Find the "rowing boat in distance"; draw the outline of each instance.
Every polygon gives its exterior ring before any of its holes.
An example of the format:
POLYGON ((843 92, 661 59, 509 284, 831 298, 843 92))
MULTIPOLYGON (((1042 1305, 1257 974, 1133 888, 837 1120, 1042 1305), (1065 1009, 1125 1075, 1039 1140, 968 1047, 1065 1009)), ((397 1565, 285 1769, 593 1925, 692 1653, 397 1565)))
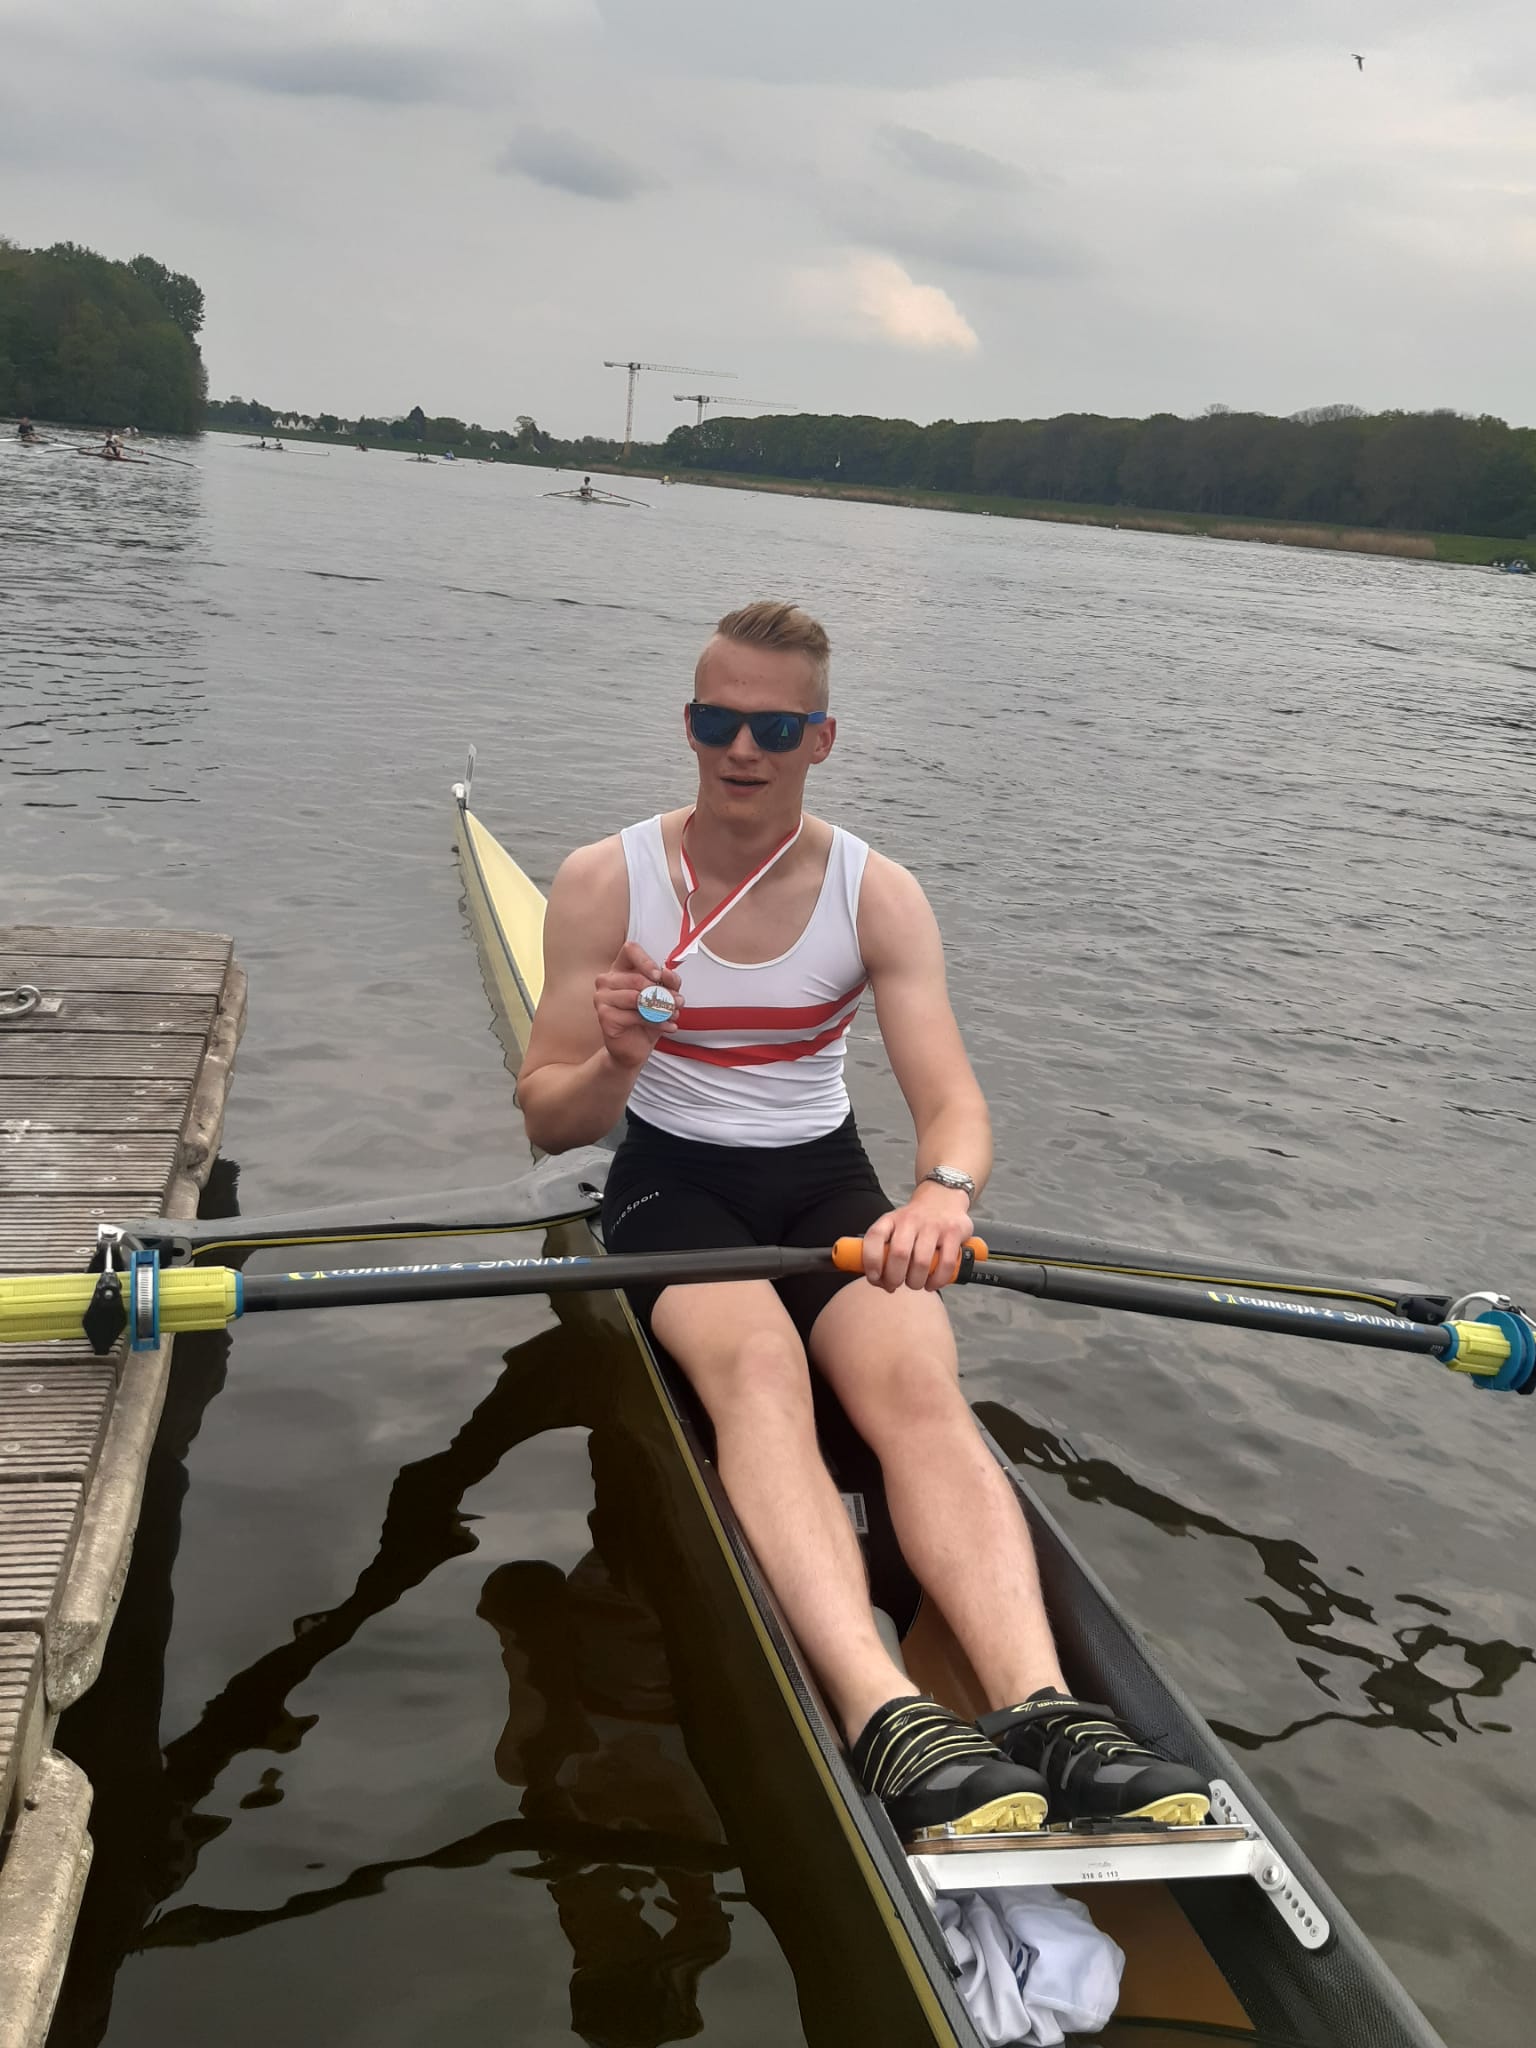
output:
MULTIPOLYGON (((647 1464, 652 1523, 643 1533, 696 1619, 671 1646, 688 1747, 724 1820, 752 1899, 769 1921, 796 1975, 806 2036, 817 2048, 858 2038, 885 2048, 981 2048, 981 2036, 960 1998, 933 1904, 942 1893, 1009 1884, 1056 1883, 1082 1897, 1127 1956, 1117 2016, 1100 2039, 1148 2048, 1191 2048, 1214 2039, 1268 2048, 1437 2048, 1444 2045, 1231 1755, 1158 1661, 1028 1481, 983 1428, 1030 1524, 1067 1676, 1075 1691, 1158 1736, 1212 1780, 1213 1818, 1201 1827, 966 1838, 904 1850, 883 1811, 856 1783, 812 1672, 763 1579, 714 1468, 708 1422, 676 1363, 648 1339, 623 1295, 557 1296, 561 1318, 581 1317, 623 1393, 627 1439, 647 1464)), ((862 1539, 873 1595, 916 1685, 970 1716, 987 1706, 952 1630, 921 1594, 899 1551, 877 1462, 823 1387, 816 1389, 823 1450, 862 1539)), ((543 894, 472 811, 467 783, 455 786, 457 840, 465 903, 510 1066, 520 1063, 542 985, 543 894)), ((590 1217, 550 1233, 553 1252, 589 1256, 602 1248, 590 1217)))
POLYGON ((637 501, 587 485, 575 489, 547 492, 542 495, 548 499, 560 499, 604 507, 650 509, 648 501, 637 501))

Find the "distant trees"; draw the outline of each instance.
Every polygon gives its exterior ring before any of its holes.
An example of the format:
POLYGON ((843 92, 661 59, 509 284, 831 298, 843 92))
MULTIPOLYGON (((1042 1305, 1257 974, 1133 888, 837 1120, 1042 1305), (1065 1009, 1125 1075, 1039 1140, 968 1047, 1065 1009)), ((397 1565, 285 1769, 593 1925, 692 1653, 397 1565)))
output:
POLYGON ((202 423, 206 379, 195 338, 203 319, 203 295, 194 280, 142 255, 127 263, 113 262, 77 244, 65 242, 37 251, 0 243, 0 411, 93 425, 141 427, 173 432, 195 432, 202 423))
POLYGON ((206 406, 207 423, 270 432, 279 416, 277 411, 256 401, 234 396, 226 400, 209 400, 206 406))
POLYGON ((671 467, 899 488, 914 487, 1031 500, 1427 531, 1461 531, 1517 538, 1536 537, 1536 431, 1449 412, 1367 414, 1352 405, 1327 405, 1284 418, 1214 406, 1193 420, 1166 413, 1134 420, 1075 413, 1042 420, 942 421, 923 428, 906 421, 820 415, 716 416, 672 432, 658 458, 671 467))
MULTIPOLYGON (((574 465, 617 461, 621 452, 618 442, 600 436, 565 442, 544 432, 530 414, 517 414, 514 427, 489 428, 446 415, 428 416, 419 404, 403 415, 387 418, 361 415, 354 421, 329 413, 311 415, 236 397, 206 401, 205 422, 214 427, 271 432, 280 420, 331 436, 349 436, 365 442, 468 451, 487 459, 574 465)), ((641 459, 658 457, 660 449, 639 449, 641 459)))

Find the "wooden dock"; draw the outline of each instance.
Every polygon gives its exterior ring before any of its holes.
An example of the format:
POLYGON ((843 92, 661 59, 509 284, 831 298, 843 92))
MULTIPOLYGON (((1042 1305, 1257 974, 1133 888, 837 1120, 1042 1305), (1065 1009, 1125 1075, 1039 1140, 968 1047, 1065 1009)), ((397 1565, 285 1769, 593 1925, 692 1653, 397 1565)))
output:
MULTIPOLYGON (((0 1344, 0 2048, 40 2048, 48 2029, 90 1860, 90 1783, 51 1746, 56 1718, 94 1682, 128 1568, 146 1469, 166 1391, 171 1340, 153 1352, 95 1357, 84 1340, 27 1347, 0 1344)), ((85 1269, 101 1223, 160 1214, 191 1217, 217 1151, 232 1063, 245 1015, 245 978, 227 937, 191 932, 0 926, 0 1274, 85 1269)))

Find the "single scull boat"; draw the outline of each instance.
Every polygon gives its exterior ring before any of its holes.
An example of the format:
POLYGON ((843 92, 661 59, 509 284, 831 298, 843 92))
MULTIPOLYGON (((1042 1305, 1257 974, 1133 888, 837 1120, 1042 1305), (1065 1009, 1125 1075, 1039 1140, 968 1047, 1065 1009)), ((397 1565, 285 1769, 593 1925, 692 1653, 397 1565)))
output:
MULTIPOLYGON (((767 1866, 792 1868, 800 1881, 761 1901, 796 1970, 810 2039, 846 2040, 850 2015, 878 2048, 980 2048, 980 2037, 960 1998, 932 1904, 938 1892, 1043 1882, 1087 1889, 1096 1921, 1118 1941, 1127 1958, 1118 2013, 1102 2039, 1159 2048, 1223 2039, 1265 2048, 1437 2048, 1444 2045, 1198 1712, 1163 1671, 1105 1587, 992 1437, 982 1435, 1009 1475, 1033 1531, 1044 1588, 1068 1677, 1081 1698, 1105 1702, 1212 1778, 1213 1820, 1200 1828, 977 1838, 906 1853, 883 1813, 851 1777, 836 1729, 741 1532, 712 1462, 708 1424, 679 1368, 646 1337, 622 1296, 588 1297, 645 1414, 638 1432, 652 1442, 655 1515, 675 1530, 697 1576, 700 1629, 719 1633, 699 1651, 738 1705, 724 1764, 756 1779, 755 1798, 736 1802, 712 1782, 753 1887, 752 1829, 772 1831, 767 1866), (842 2010, 833 2021, 821 2007, 827 1982, 842 2010), (770 1748, 777 1777, 765 1787, 762 1759, 770 1748)), ((986 1706, 944 1617, 923 1605, 895 1541, 876 1460, 830 1401, 821 1414, 824 1451, 864 1542, 874 1600, 892 1625, 914 1683, 970 1715, 986 1706)), ((543 894, 468 807, 468 784, 455 785, 457 841, 467 909, 512 1064, 524 1051, 542 983, 543 894)), ((1056 1239, 1052 1256, 1094 1267, 1105 1250, 1091 1241, 1056 1239)), ((560 1251, 590 1254, 599 1247, 589 1222, 562 1226, 560 1251)))

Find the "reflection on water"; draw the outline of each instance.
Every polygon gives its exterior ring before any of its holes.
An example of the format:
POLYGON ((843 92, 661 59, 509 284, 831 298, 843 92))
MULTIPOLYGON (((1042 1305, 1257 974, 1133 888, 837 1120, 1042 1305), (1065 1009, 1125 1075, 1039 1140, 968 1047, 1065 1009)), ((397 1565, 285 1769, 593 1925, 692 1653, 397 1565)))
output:
MULTIPOLYGON (((924 877, 944 926, 957 1005, 998 1129, 993 1216, 1249 1257, 1519 1287, 1536 1199, 1531 823, 1532 597, 1516 580, 1388 562, 678 488, 632 519, 596 523, 543 500, 544 474, 351 455, 263 464, 212 438, 181 467, 111 467, 0 446, 7 656, 0 668, 0 866, 8 918, 232 930, 253 991, 226 1134, 248 1212, 506 1178, 526 1155, 460 907, 443 792, 475 739, 485 817, 544 882, 569 847, 687 795, 677 720, 702 629, 728 605, 769 589, 807 598, 832 624, 840 734, 816 802, 924 877)), ((510 2004, 525 2047, 632 2024, 637 2038, 693 2025, 724 2044, 867 2034, 772 1843, 779 1760, 743 1752, 713 1612, 705 1628, 657 1563, 647 1484, 622 1470, 592 1339, 531 1303, 333 1315, 182 1346, 129 1589, 101 1684, 63 1725, 97 1782, 97 1859, 55 2043, 155 2048, 221 2023, 221 2048, 500 2040, 510 2004), (437 1958, 429 2011, 412 1959, 437 1958)), ((1524 2048, 1530 1966, 1506 1931, 1507 1901, 1530 1886, 1529 1744, 1536 1737, 1527 1420, 1439 1372, 1104 1315, 969 1301, 957 1307, 968 1386, 1111 1586, 1227 1736, 1452 2043, 1524 2048)), ((909 1170, 906 1113, 868 1034, 850 1046, 855 1107, 881 1170, 909 1170)))
MULTIPOLYGON (((463 1497, 516 1444, 557 1428, 599 1426, 607 1401, 591 1363, 602 1351, 559 1325, 507 1354, 503 1376, 441 1451, 403 1466, 391 1488, 375 1554, 338 1606, 297 1618, 287 1639, 230 1679, 192 1727, 165 1745, 150 1798, 119 1809, 109 1755, 127 1748, 121 1705, 159 1661, 134 1621, 141 1612, 163 1618, 186 1453, 201 1407, 218 1389, 224 1370, 184 1344, 145 1516, 158 1572, 141 1571, 90 1712, 70 1717, 71 1750, 109 1795, 96 1827, 100 1860, 157 1873, 134 1893, 134 1918, 100 1913, 97 1886, 82 1924, 55 2043, 97 2040, 111 1973, 124 1952, 217 1943, 375 1896, 401 1872, 505 1864, 511 1875, 547 1884, 571 1950, 571 2027, 599 2048, 653 2048, 700 2032, 695 1980, 730 1947, 726 1901, 740 1895, 719 1883, 737 1862, 682 1742, 660 1624, 622 1561, 634 1548, 636 1503, 622 1499, 623 1460, 611 1461, 594 1522, 614 1551, 590 1550, 569 1574, 543 1559, 498 1564, 485 1580, 476 1611, 495 1631, 508 1684, 506 1725, 493 1753, 497 1775, 521 1792, 520 1813, 420 1854, 368 1864, 265 1909, 195 1905, 153 1911, 192 1880, 200 1851, 231 1823, 200 1810, 229 1766, 249 1750, 292 1756, 318 1718, 292 1712, 288 1700, 318 1666, 448 1559, 479 1547, 463 1497)), ((239 1805, 247 1810, 280 1802, 282 1771, 272 1766, 239 1805)), ((157 1699, 135 1745, 143 1765, 157 1699)), ((226 1352, 227 1335, 203 1347, 226 1352)))
MULTIPOLYGON (((1228 1744, 1246 1752, 1285 1742, 1302 1731, 1334 1720, 1367 1729, 1386 1728, 1454 1742, 1459 1735, 1510 1733, 1507 1721, 1468 1718, 1466 1702, 1496 1698, 1536 1656, 1532 1647, 1499 1639, 1479 1641, 1429 1622, 1382 1623, 1370 1601, 1325 1582, 1314 1553, 1294 1539, 1257 1536, 1160 1494, 1108 1460, 1081 1457, 1061 1438, 997 1403, 981 1402, 976 1410, 1016 1465, 1061 1483, 1074 1501, 1112 1506, 1174 1537, 1200 1533, 1249 1547, 1266 1578, 1289 1600, 1258 1593, 1252 1601, 1300 1652, 1296 1665, 1318 1691, 1335 1702, 1353 1685, 1365 1706, 1354 1712, 1342 1703, 1267 1732, 1216 1718, 1211 1725, 1228 1744), (1344 1634, 1333 1625, 1341 1620, 1364 1624, 1369 1639, 1344 1634), (1444 1673, 1458 1662, 1467 1673, 1460 1681, 1444 1673)), ((1396 1603, 1445 1617, 1450 1610, 1421 1593, 1399 1592, 1396 1603)), ((1341 1568, 1360 1576, 1359 1565, 1341 1568)))

